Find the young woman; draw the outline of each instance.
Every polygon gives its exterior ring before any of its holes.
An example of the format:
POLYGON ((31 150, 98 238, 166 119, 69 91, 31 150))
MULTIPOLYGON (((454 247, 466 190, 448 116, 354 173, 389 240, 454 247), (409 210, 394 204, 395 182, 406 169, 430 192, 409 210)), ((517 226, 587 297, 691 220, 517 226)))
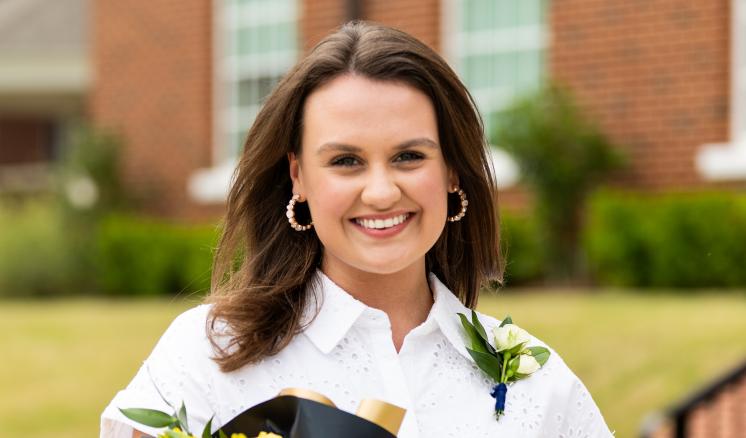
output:
MULTIPOLYGON (((301 387, 324 394, 342 409, 354 412, 362 398, 380 399, 407 409, 399 437, 498 436, 611 436, 588 391, 554 351, 539 372, 511 385, 504 416, 497 422, 490 390, 494 383, 481 372, 467 352, 458 314, 475 307, 481 286, 502 282, 495 184, 490 171, 482 125, 471 96, 448 65, 433 51, 402 31, 356 21, 346 25, 323 40, 285 76, 266 101, 248 135, 227 204, 228 211, 213 270, 213 290, 207 303, 185 312, 174 321, 128 387, 117 394, 102 416, 102 437, 133 436, 133 427, 153 435, 157 433, 125 419, 116 408, 141 407, 169 410, 161 396, 175 405, 185 401, 194 430, 215 414, 214 429, 247 408, 271 398, 285 387, 301 387)), ((480 315, 489 332, 500 321, 480 315)), ((533 337, 530 344, 545 345, 533 337)))

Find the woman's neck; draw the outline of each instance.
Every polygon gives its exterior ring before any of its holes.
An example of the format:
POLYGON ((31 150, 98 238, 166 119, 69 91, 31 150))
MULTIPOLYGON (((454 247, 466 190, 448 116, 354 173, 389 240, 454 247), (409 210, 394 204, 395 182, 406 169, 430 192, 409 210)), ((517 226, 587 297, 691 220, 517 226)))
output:
POLYGON ((342 266, 337 263, 330 263, 324 258, 321 269, 332 281, 354 297, 368 306, 384 311, 388 315, 392 328, 392 337, 396 350, 399 351, 407 333, 426 320, 433 303, 433 297, 428 284, 424 260, 420 263, 415 263, 401 271, 390 274, 378 274, 362 271, 350 266, 342 266))

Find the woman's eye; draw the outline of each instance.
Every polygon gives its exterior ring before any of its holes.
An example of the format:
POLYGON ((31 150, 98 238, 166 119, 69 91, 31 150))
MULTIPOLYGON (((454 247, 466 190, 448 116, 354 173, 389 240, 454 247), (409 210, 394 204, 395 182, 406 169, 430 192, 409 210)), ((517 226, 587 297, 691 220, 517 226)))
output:
POLYGON ((347 166, 345 167, 353 166, 358 164, 358 160, 354 157, 350 156, 343 156, 337 158, 333 160, 331 164, 335 166, 347 166))
POLYGON ((413 161, 420 160, 423 158, 422 154, 415 152, 403 152, 396 157, 395 161, 413 161))

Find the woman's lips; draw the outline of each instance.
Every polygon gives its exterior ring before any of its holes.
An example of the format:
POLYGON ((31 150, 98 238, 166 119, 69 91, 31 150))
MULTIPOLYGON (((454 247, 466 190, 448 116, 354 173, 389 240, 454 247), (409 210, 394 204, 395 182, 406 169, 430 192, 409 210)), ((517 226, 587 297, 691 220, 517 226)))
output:
MULTIPOLYGON (((374 228, 366 227, 358 221, 367 222, 370 226, 372 221, 383 221, 385 226, 385 219, 377 219, 359 218, 351 219, 350 222, 359 230, 365 234, 374 237, 381 238, 394 236, 402 231, 411 221, 415 214, 416 213, 402 213, 406 216, 402 222, 385 228, 374 228)), ((395 216, 390 216, 386 219, 392 220, 402 215, 397 215, 395 216)))

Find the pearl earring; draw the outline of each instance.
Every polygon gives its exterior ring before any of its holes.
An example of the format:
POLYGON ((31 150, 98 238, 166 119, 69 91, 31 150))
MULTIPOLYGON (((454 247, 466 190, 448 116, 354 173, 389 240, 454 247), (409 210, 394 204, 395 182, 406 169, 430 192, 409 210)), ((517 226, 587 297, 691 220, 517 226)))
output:
POLYGON ((301 197, 299 194, 295 194, 288 203, 286 215, 291 227, 297 231, 304 231, 309 230, 313 225, 313 221, 306 225, 302 225, 297 222, 295 218, 295 214, 294 209, 296 203, 300 201, 301 197))
POLYGON ((458 194, 460 198, 460 203, 461 209, 456 215, 447 217, 447 222, 456 222, 461 220, 465 216, 468 204, 468 201, 465 193, 462 189, 457 186, 453 187, 453 192, 458 194))

